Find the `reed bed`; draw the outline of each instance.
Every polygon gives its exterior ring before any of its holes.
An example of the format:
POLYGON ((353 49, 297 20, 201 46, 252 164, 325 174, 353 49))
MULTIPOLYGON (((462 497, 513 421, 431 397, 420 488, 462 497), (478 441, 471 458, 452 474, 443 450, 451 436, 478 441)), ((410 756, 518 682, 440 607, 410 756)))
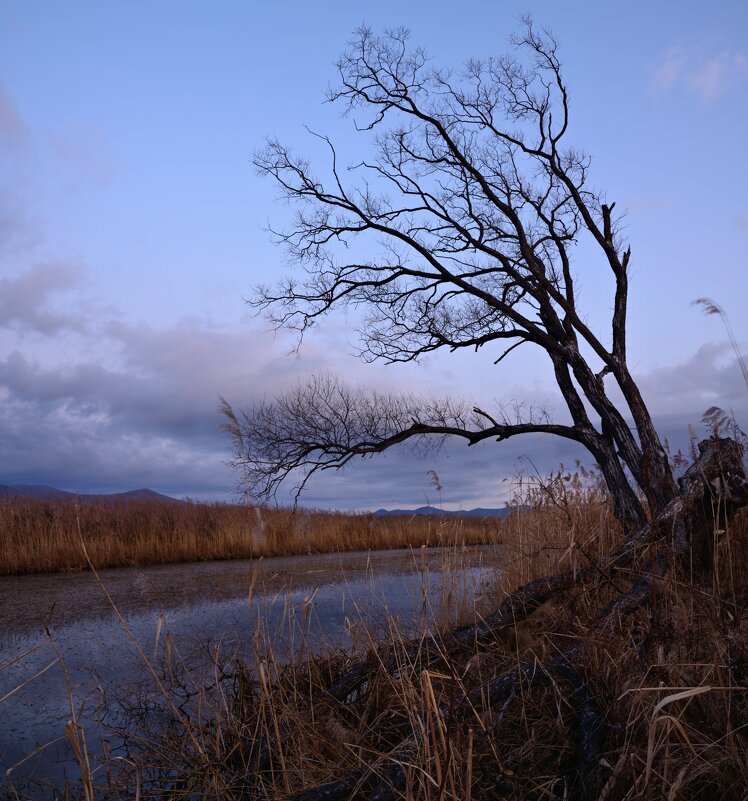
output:
MULTIPOLYGON (((387 640, 370 641, 368 681, 345 698, 332 698, 328 689, 357 661, 350 654, 335 652, 283 663, 274 658, 271 639, 257 638, 250 661, 235 661, 228 673, 217 655, 212 680, 199 682, 200 713, 186 726, 154 730, 140 706, 128 760, 110 775, 105 791, 124 798, 136 787, 141 798, 177 800, 195 798, 317 801, 329 797, 446 801, 590 799, 580 787, 580 773, 597 771, 596 801, 712 800, 743 801, 748 797, 748 530, 744 513, 721 535, 711 588, 672 571, 663 579, 654 608, 641 608, 589 642, 582 669, 591 704, 605 723, 598 730, 594 765, 580 765, 580 739, 584 722, 575 693, 554 677, 512 697, 498 710, 485 701, 486 683, 521 665, 544 663, 590 633, 583 623, 627 588, 605 578, 547 604, 528 620, 486 642, 457 650, 447 645, 449 634, 444 630, 444 649, 435 662, 424 663, 422 654, 435 645, 427 636, 416 642, 392 630, 387 640), (405 769, 406 787, 390 792, 386 789, 394 771, 405 769), (350 786, 340 791, 341 777, 350 786)), ((507 570, 496 578, 495 601, 533 577, 589 563, 623 537, 603 492, 583 476, 564 472, 522 488, 522 499, 499 526, 507 551, 507 570)))
MULTIPOLYGON (((325 798, 383 798, 407 801, 460 801, 577 799, 591 801, 580 778, 586 769, 597 772, 595 801, 744 801, 748 796, 748 525, 744 512, 718 538, 711 587, 671 570, 661 581, 654 606, 637 608, 613 629, 591 634, 587 622, 628 588, 637 576, 605 577, 545 604, 532 617, 488 638, 455 648, 448 628, 412 640, 393 625, 387 638, 368 636, 357 653, 297 649, 305 657, 280 660, 274 651, 272 634, 259 628, 247 654, 214 652, 209 667, 198 672, 170 653, 159 668, 160 687, 130 699, 121 712, 117 733, 126 744, 98 766, 83 766, 91 787, 67 788, 69 798, 188 800, 193 798, 316 801, 325 798), (552 675, 525 690, 522 686, 498 709, 485 699, 490 681, 524 665, 543 664, 583 638, 587 643, 581 669, 587 696, 552 675), (579 762, 585 724, 583 706, 593 708, 603 723, 596 731, 594 764, 579 762), (367 652, 367 680, 349 693, 336 696, 330 690, 367 652), (388 783, 404 769, 406 785, 388 793, 388 783)), ((518 486, 511 512, 489 533, 504 544, 508 560, 493 589, 495 605, 521 583, 545 574, 588 564, 619 542, 622 536, 604 492, 588 474, 561 470, 551 477, 518 486)), ((435 522, 381 520, 385 526, 435 522)))
MULTIPOLYGON (((406 788, 385 797, 414 801, 583 798, 578 787, 580 722, 576 698, 557 680, 512 698, 499 711, 480 701, 487 681, 523 663, 543 662, 583 635, 581 620, 616 596, 620 589, 601 581, 593 590, 575 591, 485 647, 446 651, 437 666, 425 666, 415 658, 414 642, 393 631, 386 642, 370 642, 376 664, 366 685, 348 698, 333 700, 326 691, 352 664, 350 655, 338 652, 289 663, 275 660, 271 640, 258 638, 250 662, 235 662, 221 692, 216 676, 227 674, 217 655, 212 680, 200 682, 197 697, 201 712, 186 726, 177 723, 155 737, 141 706, 134 718, 132 749, 105 789, 115 797, 127 797, 136 786, 141 798, 176 799, 198 798, 321 799, 327 795, 312 789, 349 775, 354 798, 368 798, 372 787, 386 788, 394 760, 407 771, 406 788), (468 714, 458 699, 472 698, 468 714)), ((748 791, 748 636, 745 520, 741 517, 723 539, 734 570, 715 571, 715 593, 673 574, 664 580, 656 613, 643 609, 621 623, 620 631, 600 637, 588 651, 583 670, 595 704, 606 723, 599 733, 598 782, 600 801, 683 799, 745 801, 748 791)), ((497 599, 516 583, 602 552, 621 535, 605 500, 558 477, 569 503, 535 496, 533 509, 518 508, 503 524, 512 569, 496 583, 497 599)))
POLYGON ((496 518, 453 518, 434 516, 379 517, 371 514, 261 508, 227 504, 163 503, 137 501, 72 503, 68 501, 47 502, 17 498, 0 502, 0 575, 83 570, 89 567, 81 547, 82 540, 94 567, 99 568, 301 554, 460 544, 472 545, 497 542, 501 522, 496 518))

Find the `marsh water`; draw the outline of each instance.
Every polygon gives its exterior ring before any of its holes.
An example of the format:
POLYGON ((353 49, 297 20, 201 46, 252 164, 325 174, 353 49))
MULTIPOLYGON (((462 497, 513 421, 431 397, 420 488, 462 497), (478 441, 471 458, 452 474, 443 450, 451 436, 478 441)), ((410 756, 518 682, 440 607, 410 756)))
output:
MULTIPOLYGON (((271 645, 276 658, 283 659, 332 648, 366 649, 372 633, 381 635, 395 622, 402 634, 412 634, 468 616, 487 605, 501 557, 500 548, 480 547, 344 553, 104 570, 98 575, 79 573, 0 578, 0 770, 15 781, 40 780, 59 784, 77 773, 64 728, 75 712, 86 730, 106 731, 106 726, 93 725, 102 699, 148 679, 147 659, 157 666, 165 657, 196 667, 220 651, 252 660, 260 642, 271 645)), ((96 754, 97 735, 89 734, 89 745, 96 754)))

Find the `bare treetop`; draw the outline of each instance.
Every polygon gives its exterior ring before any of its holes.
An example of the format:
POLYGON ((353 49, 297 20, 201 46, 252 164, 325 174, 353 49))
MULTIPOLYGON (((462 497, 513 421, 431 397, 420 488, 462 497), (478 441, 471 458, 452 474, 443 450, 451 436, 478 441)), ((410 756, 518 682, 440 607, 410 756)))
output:
POLYGON ((552 307, 557 318, 569 316, 605 363, 605 349, 576 316, 570 254, 586 216, 600 243, 610 250, 617 272, 622 268, 613 242, 605 241, 605 223, 613 225, 593 194, 584 188, 589 161, 576 150, 559 148, 567 126, 568 102, 552 40, 539 38, 530 27, 521 42, 536 54, 530 69, 513 57, 469 63, 460 84, 451 84, 449 74, 431 68, 422 50, 407 53, 407 33, 401 30, 377 38, 364 28, 356 45, 339 61, 341 87, 330 92, 330 100, 343 103, 349 112, 361 109, 369 117, 358 129, 373 132, 375 157, 352 168, 363 175, 363 185, 348 187, 331 142, 333 186, 325 186, 279 142, 272 140, 255 161, 260 171, 276 178, 289 199, 305 201, 293 228, 280 236, 295 257, 319 267, 304 285, 262 295, 263 300, 288 301, 283 310, 303 326, 338 301, 375 304, 365 338, 369 355, 399 361, 439 347, 479 346, 497 339, 522 339, 552 346, 554 339, 538 316, 541 303, 552 307), (379 259, 351 265, 333 247, 366 232, 383 241, 379 259), (511 119, 518 129, 501 128, 501 115, 511 119))

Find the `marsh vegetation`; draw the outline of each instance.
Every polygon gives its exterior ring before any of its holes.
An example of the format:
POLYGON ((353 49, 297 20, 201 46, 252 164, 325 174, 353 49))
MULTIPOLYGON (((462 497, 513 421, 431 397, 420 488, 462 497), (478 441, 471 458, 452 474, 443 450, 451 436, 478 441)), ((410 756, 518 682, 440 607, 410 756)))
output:
MULTIPOLYGON (((288 626, 262 623, 245 632, 243 649, 228 639, 204 649, 200 662, 187 660, 159 629, 159 646, 140 640, 143 656, 158 679, 130 688, 104 728, 80 719, 68 736, 95 744, 98 736, 115 745, 103 757, 79 748, 83 780, 67 787, 68 798, 247 799, 262 801, 357 798, 446 800, 582 798, 594 772, 597 797, 615 801, 658 798, 743 800, 748 782, 747 687, 748 522, 741 512, 719 534, 715 565, 708 585, 672 564, 657 577, 657 601, 624 610, 619 603, 644 576, 636 567, 615 567, 605 560, 628 542, 603 486, 588 476, 561 470, 542 482, 524 484, 514 512, 496 524, 502 545, 501 564, 475 606, 458 590, 458 570, 443 573, 456 592, 441 594, 452 612, 415 627, 394 621, 376 628, 364 612, 357 620, 356 640, 343 647, 330 636, 326 643, 310 635, 317 599, 308 591, 305 602, 288 608, 288 626), (580 581, 536 604, 517 605, 518 594, 550 574, 579 575, 580 581), (616 619, 591 628, 589 621, 618 604, 616 619), (294 629, 293 650, 281 648, 278 632, 294 629), (562 670, 569 648, 579 649, 573 671, 562 670)), ((658 548, 653 540, 640 548, 658 548)))
POLYGON ((437 516, 378 517, 374 515, 298 509, 264 508, 225 504, 127 502, 119 503, 94 502, 79 504, 64 501, 0 500, 0 576, 88 569, 87 557, 96 568, 104 568, 315 553, 375 550, 426 546, 473 545, 500 542, 503 522, 498 518, 441 518, 437 516), (80 546, 84 543, 88 558, 80 546))

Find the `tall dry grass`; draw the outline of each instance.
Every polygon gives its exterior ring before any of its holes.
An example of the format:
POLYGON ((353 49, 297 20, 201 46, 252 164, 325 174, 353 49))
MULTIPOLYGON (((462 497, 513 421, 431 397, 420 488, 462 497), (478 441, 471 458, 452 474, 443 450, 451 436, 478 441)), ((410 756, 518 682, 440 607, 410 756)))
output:
MULTIPOLYGON (((356 661, 353 655, 336 652, 281 661, 274 654, 272 634, 260 627, 245 659, 215 651, 210 668, 198 674, 168 654, 157 695, 132 696, 118 730, 128 747, 91 771, 96 797, 169 800, 251 798, 257 801, 279 801, 345 776, 351 777, 351 792, 338 797, 366 798, 370 788, 391 778, 394 763, 406 773, 406 788, 384 797, 409 801, 480 801, 484 799, 582 799, 580 742, 580 696, 557 676, 520 689, 497 709, 485 703, 485 684, 522 664, 543 664, 582 639, 587 643, 580 671, 599 721, 595 760, 597 801, 746 801, 748 791, 748 515, 743 514, 716 535, 715 569, 707 582, 672 570, 660 581, 653 606, 639 608, 602 633, 589 630, 589 621, 630 587, 637 575, 604 576, 541 607, 527 620, 471 647, 444 652, 438 665, 419 662, 421 651, 393 628, 388 639, 366 642, 374 667, 366 683, 344 700, 333 700, 325 689, 356 661), (169 713, 176 706, 183 710, 189 698, 189 715, 169 713), (472 698, 468 713, 460 698, 472 698)), ((518 485, 512 510, 490 533, 506 544, 506 570, 496 577, 495 600, 536 576, 587 565, 619 542, 622 535, 594 475, 562 471, 518 485)), ((433 538, 435 520, 398 521, 382 518, 383 532, 390 526, 424 526, 433 538)), ((318 522, 310 517, 310 526, 293 525, 308 538, 318 522)))
MULTIPOLYGON (((393 631, 387 642, 370 642, 375 667, 365 685, 343 701, 333 701, 325 690, 353 661, 342 652, 282 664, 273 657, 272 638, 257 638, 250 661, 236 663, 222 686, 215 676, 226 675, 217 658, 212 680, 198 682, 201 714, 190 723, 190 738, 181 726, 152 727, 140 706, 134 718, 131 760, 111 774, 107 792, 124 793, 137 782, 141 798, 285 799, 347 776, 351 786, 338 797, 366 798, 374 786, 379 794, 399 769, 406 773, 406 787, 380 797, 413 801, 476 801, 484 799, 597 799, 601 801, 744 801, 748 796, 748 528, 744 514, 718 536, 716 567, 709 583, 672 571, 661 580, 654 606, 637 609, 606 632, 590 631, 587 622, 630 587, 635 575, 606 576, 545 605, 528 619, 479 646, 444 653, 438 665, 423 666, 410 642, 393 631), (581 669, 591 706, 600 719, 594 763, 585 767, 582 760, 580 695, 556 676, 519 690, 498 709, 485 704, 485 683, 521 665, 542 664, 584 638, 587 644, 581 669), (586 795, 580 777, 585 770, 597 772, 595 796, 586 795), (472 698, 468 712, 459 698, 472 698), (199 741, 198 756, 189 743, 199 741)), ((622 537, 604 494, 587 477, 562 472, 522 488, 522 500, 500 526, 507 549, 507 572, 496 579, 496 599, 535 576, 588 564, 622 537)), ((324 799, 325 793, 311 793, 303 798, 324 799)))
POLYGON ((66 501, 45 502, 18 498, 0 502, 0 575, 79 570, 88 568, 81 546, 82 539, 94 566, 99 568, 298 554, 461 544, 496 543, 501 524, 497 519, 445 518, 434 516, 379 517, 369 514, 258 508, 228 504, 164 503, 130 501, 118 503, 94 502, 77 504, 66 501))

